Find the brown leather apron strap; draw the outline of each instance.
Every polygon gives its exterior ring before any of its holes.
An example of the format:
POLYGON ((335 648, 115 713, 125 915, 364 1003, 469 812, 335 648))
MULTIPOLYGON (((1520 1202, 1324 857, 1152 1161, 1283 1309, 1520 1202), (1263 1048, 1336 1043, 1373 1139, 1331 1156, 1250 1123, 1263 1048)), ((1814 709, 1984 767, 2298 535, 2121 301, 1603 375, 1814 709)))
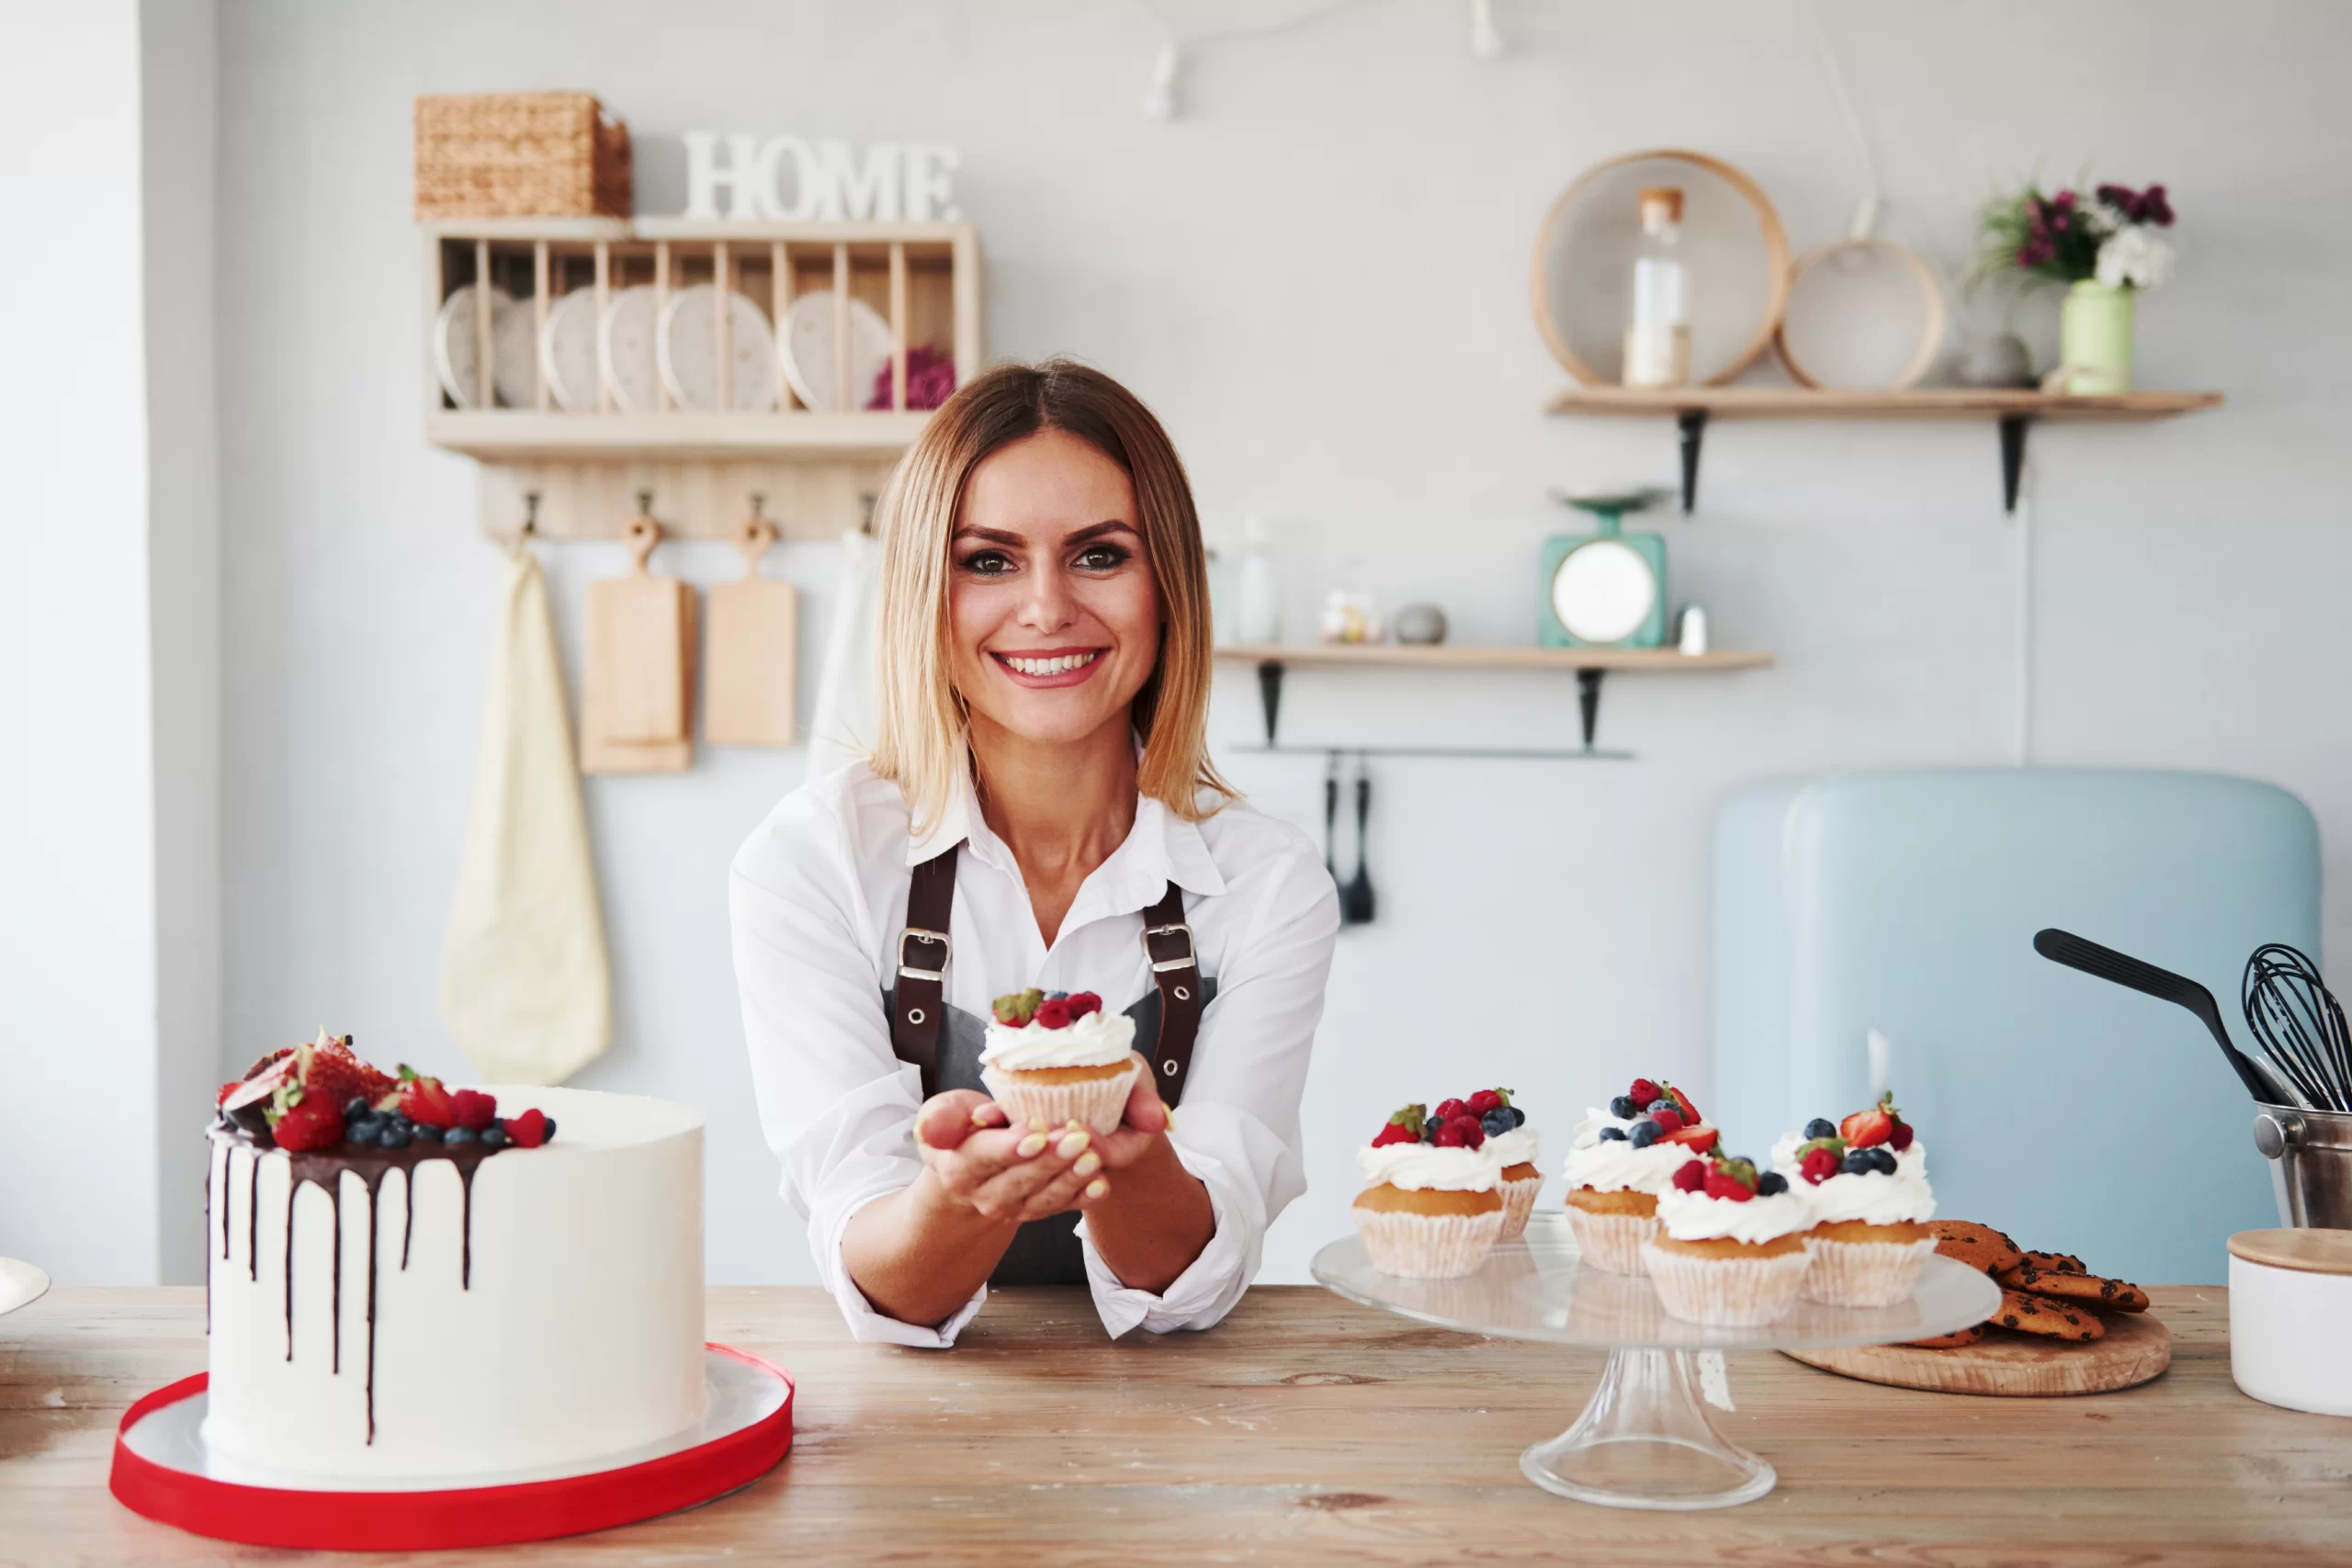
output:
POLYGON ((1143 912, 1143 941, 1159 996, 1160 1014, 1156 1064, 1160 1099, 1171 1107, 1180 1103, 1188 1077, 1202 1010, 1202 986, 1193 933, 1185 920, 1181 888, 1170 882, 1159 900, 1143 912))
POLYGON ((944 1012, 944 974, 950 958, 949 935, 959 843, 913 868, 905 922, 896 943, 897 964, 890 1032, 896 1056, 918 1067, 924 1099, 937 1092, 940 1037, 944 1012))

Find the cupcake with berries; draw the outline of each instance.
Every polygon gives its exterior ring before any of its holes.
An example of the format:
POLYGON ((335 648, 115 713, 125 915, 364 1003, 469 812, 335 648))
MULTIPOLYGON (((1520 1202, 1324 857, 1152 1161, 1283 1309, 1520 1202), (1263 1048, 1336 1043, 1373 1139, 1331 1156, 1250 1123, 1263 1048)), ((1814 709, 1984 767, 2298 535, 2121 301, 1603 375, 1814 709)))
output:
POLYGON ((1936 1208, 1925 1170, 1925 1151, 1888 1094, 1873 1108, 1847 1116, 1838 1124, 1817 1117, 1799 1134, 1786 1134, 1773 1149, 1773 1168, 1806 1193, 1813 1213, 1812 1266, 1804 1288, 1805 1298, 1838 1306, 1884 1306, 1909 1297, 1936 1243, 1927 1225, 1936 1208))
POLYGON ((1656 1234, 1658 1196, 1669 1190, 1675 1172, 1693 1157, 1717 1148, 1717 1131, 1706 1124, 1687 1094, 1661 1081, 1637 1077, 1625 1094, 1613 1099, 1606 1111, 1591 1109, 1577 1129, 1562 1174, 1567 1186, 1566 1213, 1584 1261, 1610 1272, 1638 1275, 1645 1271, 1641 1247, 1656 1234))
POLYGON ((1036 1127, 1060 1127, 1074 1122, 1103 1135, 1116 1130, 1140 1066, 1133 1052, 1135 1021, 1125 1014, 1104 1012, 1098 994, 1049 992, 1033 989, 995 998, 980 1058, 982 1084, 1012 1121, 1036 1127))
POLYGON ((1505 1221, 1505 1201, 1499 1190, 1503 1168, 1478 1119, 1465 1111, 1453 1116, 1431 1114, 1417 1102, 1397 1111, 1356 1157, 1365 1184, 1351 1211, 1374 1267, 1385 1274, 1416 1279, 1455 1279, 1476 1271, 1498 1238, 1505 1221))
POLYGON ((1504 1204, 1504 1222, 1499 1239, 1513 1240, 1524 1232, 1544 1180, 1537 1162, 1540 1151, 1539 1134, 1527 1124, 1525 1113, 1513 1103, 1511 1089, 1491 1089, 1479 1090, 1464 1100, 1445 1100, 1435 1107, 1434 1117, 1442 1121, 1460 1114, 1476 1118, 1501 1168, 1499 1190, 1504 1204))
POLYGON ((1751 1160, 1712 1155, 1684 1161, 1657 1203, 1658 1234, 1642 1247, 1643 1261, 1669 1316, 1714 1326, 1753 1326, 1779 1322, 1794 1307, 1809 1272, 1812 1216, 1806 1201, 1780 1171, 1758 1171, 1751 1160))

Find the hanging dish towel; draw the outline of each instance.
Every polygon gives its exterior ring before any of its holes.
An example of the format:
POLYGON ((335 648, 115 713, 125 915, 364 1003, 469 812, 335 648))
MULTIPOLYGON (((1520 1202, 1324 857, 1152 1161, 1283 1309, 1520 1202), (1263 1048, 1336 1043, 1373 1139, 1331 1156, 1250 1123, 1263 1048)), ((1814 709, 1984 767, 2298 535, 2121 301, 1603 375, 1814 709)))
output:
POLYGON ((851 532, 841 538, 842 556, 832 621, 811 725, 808 778, 814 780, 865 758, 876 727, 875 677, 881 548, 878 539, 861 532, 851 532))
POLYGON ((605 944, 545 581, 539 564, 527 548, 517 548, 510 563, 486 698, 474 800, 463 863, 445 942, 442 989, 443 1018, 459 1045, 488 1081, 538 1085, 559 1084, 605 1050, 610 1038, 610 989, 605 944))

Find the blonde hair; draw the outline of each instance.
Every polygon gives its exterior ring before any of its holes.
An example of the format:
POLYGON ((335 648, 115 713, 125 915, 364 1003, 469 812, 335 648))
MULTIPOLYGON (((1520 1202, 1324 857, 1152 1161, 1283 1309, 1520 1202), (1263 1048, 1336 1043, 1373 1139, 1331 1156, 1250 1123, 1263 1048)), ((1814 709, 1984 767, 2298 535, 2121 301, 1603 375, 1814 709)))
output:
POLYGON ((950 550, 967 484, 977 465, 1001 448, 1045 430, 1059 430, 1096 448, 1130 476, 1146 556, 1155 576, 1162 614, 1161 641, 1156 666, 1133 700, 1130 717, 1142 744, 1137 788, 1185 820, 1199 820, 1236 795, 1208 759, 1205 728, 1211 677, 1211 628, 1204 551, 1193 496, 1180 458, 1157 419, 1132 393, 1101 371, 1059 358, 995 367, 959 389, 938 410, 886 482, 876 511, 883 548, 876 680, 877 731, 870 760, 875 773, 899 784, 919 837, 935 825, 958 784, 955 772, 966 754, 968 708, 952 684, 948 609, 950 550), (1203 791, 1223 797, 1201 806, 1203 791))

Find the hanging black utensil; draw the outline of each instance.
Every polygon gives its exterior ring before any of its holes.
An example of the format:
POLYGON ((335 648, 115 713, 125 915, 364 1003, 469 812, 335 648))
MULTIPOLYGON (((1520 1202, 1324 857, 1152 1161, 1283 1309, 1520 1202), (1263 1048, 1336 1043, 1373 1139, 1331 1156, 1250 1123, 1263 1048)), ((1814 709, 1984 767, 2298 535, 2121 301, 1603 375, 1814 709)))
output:
POLYGON ((2258 1103, 2276 1103, 2276 1090, 2265 1080, 2257 1068, 2230 1040, 2214 998, 2207 988, 2191 979, 2160 968, 2064 931, 2050 927, 2035 933, 2033 948, 2044 958, 2182 1007, 2204 1022, 2245 1088, 2258 1103))
POLYGON ((1343 922, 1355 924, 1369 923, 1374 919, 1375 897, 1368 874, 1368 840, 1367 830, 1371 787, 1367 761, 1359 758, 1355 785, 1357 864, 1354 875, 1341 891, 1341 911, 1343 922))
POLYGON ((1336 831, 1339 813, 1340 758, 1337 752, 1328 754, 1325 784, 1326 829, 1326 867, 1336 886, 1338 883, 1336 869, 1336 831))
POLYGON ((2242 983, 2242 999, 2249 1028, 2273 1064, 2316 1109, 2352 1111, 2352 1030, 2347 1030, 2344 1013, 2310 957, 2290 946, 2273 942, 2259 948, 2249 957, 2242 983))

